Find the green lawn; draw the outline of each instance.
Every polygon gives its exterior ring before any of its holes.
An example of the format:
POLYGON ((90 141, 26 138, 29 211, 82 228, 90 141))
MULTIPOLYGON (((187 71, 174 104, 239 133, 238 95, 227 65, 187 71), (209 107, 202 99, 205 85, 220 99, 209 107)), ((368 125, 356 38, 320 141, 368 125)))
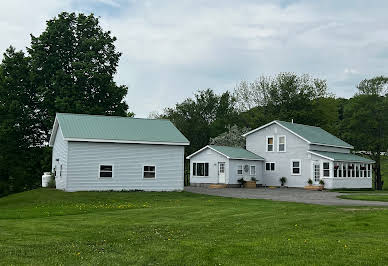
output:
POLYGON ((343 195, 339 196, 339 198, 348 199, 358 200, 377 201, 381 201, 388 202, 388 192, 386 191, 380 191, 378 192, 372 192, 366 193, 366 192, 358 194, 355 193, 350 195, 343 195))
POLYGON ((39 189, 6 197, 0 199, 0 264, 29 264, 42 265, 63 264, 67 265, 86 264, 192 265, 283 264, 301 265, 334 264, 338 265, 371 264, 385 264, 388 260, 388 209, 381 208, 321 206, 259 200, 237 199, 206 196, 187 193, 105 192, 92 192, 68 193, 47 189, 39 189))

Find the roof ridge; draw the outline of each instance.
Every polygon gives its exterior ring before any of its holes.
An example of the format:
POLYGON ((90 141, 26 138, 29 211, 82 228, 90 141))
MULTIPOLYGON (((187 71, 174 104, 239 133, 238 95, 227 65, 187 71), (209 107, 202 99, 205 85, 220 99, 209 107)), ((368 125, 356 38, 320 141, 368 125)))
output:
POLYGON ((303 124, 299 123, 291 122, 280 120, 275 120, 275 121, 287 123, 291 124, 300 125, 308 127, 318 128, 324 130, 324 129, 318 126, 315 126, 303 124))
POLYGON ((148 118, 134 117, 130 117, 114 115, 109 115, 91 114, 73 113, 71 113, 57 112, 56 115, 60 114, 67 115, 87 116, 100 117, 117 118, 135 119, 144 120, 157 120, 168 121, 172 122, 168 119, 162 118, 148 118))

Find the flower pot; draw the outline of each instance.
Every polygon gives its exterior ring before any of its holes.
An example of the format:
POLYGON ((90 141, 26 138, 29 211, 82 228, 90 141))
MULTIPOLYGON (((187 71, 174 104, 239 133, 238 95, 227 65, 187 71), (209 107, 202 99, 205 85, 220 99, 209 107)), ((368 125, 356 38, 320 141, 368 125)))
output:
POLYGON ((245 181, 244 184, 244 188, 256 188, 256 181, 245 181))

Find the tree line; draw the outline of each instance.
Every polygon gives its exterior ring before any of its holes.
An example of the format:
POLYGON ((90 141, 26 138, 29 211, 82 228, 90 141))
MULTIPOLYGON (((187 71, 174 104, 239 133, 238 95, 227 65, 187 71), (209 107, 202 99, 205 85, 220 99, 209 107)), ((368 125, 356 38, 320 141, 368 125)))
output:
MULTIPOLYGON (((104 31, 99 23, 99 19, 92 14, 88 15, 63 12, 47 22, 45 30, 38 36, 31 35, 31 43, 26 52, 10 47, 5 51, 0 67, 0 196, 39 187, 43 171, 51 170, 51 149, 47 146, 56 112, 133 116, 124 100, 128 90, 126 86, 116 84, 113 78, 116 72, 121 53, 116 50, 115 44, 116 38, 108 31, 104 31)), ((281 73, 273 77, 260 77, 253 81, 241 81, 234 90, 218 94, 211 89, 199 90, 194 95, 154 116, 170 119, 183 134, 189 139, 191 144, 186 150, 187 155, 210 143, 243 146, 245 142, 241 137, 242 133, 276 119, 290 121, 319 126, 353 144, 357 150, 370 151, 369 156, 376 161, 375 169, 377 188, 381 188, 380 159, 380 152, 387 150, 386 128, 388 115, 387 92, 388 77, 378 77, 360 82, 357 93, 350 99, 337 98, 329 93, 326 81, 306 75, 299 75, 292 73, 281 73)))

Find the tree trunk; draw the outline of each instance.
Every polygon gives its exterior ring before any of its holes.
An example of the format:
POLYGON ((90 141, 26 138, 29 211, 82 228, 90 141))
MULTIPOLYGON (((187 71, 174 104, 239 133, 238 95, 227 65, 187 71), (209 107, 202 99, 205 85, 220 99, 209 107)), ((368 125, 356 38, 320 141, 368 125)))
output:
POLYGON ((382 190, 382 182, 381 173, 380 160, 381 156, 379 153, 376 157, 375 170, 375 178, 376 184, 375 189, 380 190, 382 190))

